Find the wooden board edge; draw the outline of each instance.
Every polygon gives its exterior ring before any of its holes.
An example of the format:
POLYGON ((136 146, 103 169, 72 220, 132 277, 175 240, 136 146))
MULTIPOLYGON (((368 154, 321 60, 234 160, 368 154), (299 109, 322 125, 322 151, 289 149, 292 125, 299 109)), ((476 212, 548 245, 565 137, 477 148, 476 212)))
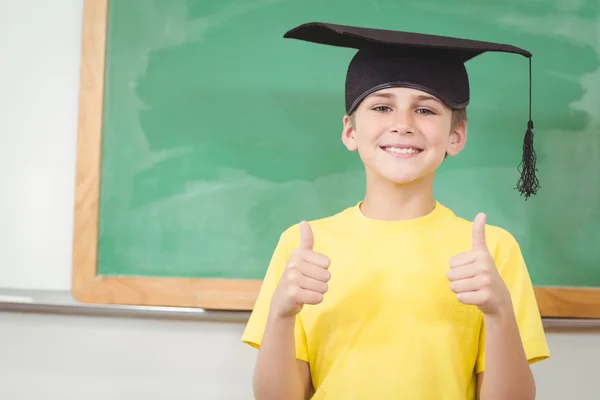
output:
POLYGON ((534 289, 540 313, 542 317, 571 318, 587 319, 600 318, 600 289, 592 288, 535 286, 534 289))
MULTIPOLYGON (((112 277, 94 277, 83 292, 79 292, 78 300, 91 303, 153 306, 182 307, 194 307, 217 310, 252 311, 262 283, 262 280, 201 279, 161 278, 112 277)), ((547 318, 600 319, 600 289, 569 287, 544 287, 536 286, 534 289, 541 316, 547 318)))
POLYGON ((100 181, 104 82, 106 35, 108 0, 84 0, 82 35, 77 148, 76 180, 74 206, 73 252, 72 269, 72 294, 77 299, 85 297, 86 293, 96 284, 99 192, 100 181))
POLYGON ((252 311, 263 280, 206 279, 158 278, 114 277, 103 277, 95 279, 92 285, 88 286, 85 293, 80 293, 80 301, 90 303, 147 306, 182 307, 201 308, 211 310, 252 311))

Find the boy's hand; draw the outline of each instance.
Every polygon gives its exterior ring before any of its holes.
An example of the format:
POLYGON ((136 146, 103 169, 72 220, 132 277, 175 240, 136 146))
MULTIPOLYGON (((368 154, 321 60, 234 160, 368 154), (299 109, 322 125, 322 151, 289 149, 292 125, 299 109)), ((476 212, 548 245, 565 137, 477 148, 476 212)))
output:
POLYGON ((304 304, 319 304, 323 299, 323 295, 328 289, 327 283, 331 277, 328 268, 330 264, 329 258, 322 254, 313 251, 314 240, 311 226, 304 220, 300 225, 300 246, 292 252, 285 270, 275 291, 271 303, 271 312, 280 317, 291 317, 300 312, 304 304))
POLYGON ((450 289, 457 294, 457 299, 464 304, 476 305, 484 315, 496 315, 512 307, 510 295, 508 289, 496 268, 493 258, 488 249, 485 236, 485 225, 486 215, 480 212, 474 220, 472 230, 473 239, 472 248, 469 252, 456 255, 449 260, 450 271, 446 274, 450 282, 450 289))

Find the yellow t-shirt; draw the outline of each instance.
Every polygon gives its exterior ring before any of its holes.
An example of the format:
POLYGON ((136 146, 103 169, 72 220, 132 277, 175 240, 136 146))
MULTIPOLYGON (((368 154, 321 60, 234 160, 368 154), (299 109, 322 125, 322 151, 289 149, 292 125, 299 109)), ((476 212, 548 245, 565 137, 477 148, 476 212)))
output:
MULTIPOLYGON (((438 203, 431 213, 423 217, 398 222, 369 219, 361 213, 360 203, 333 216, 311 222, 314 239, 314 251, 327 255, 331 259, 329 289, 321 304, 304 306, 297 317, 295 334, 296 358, 309 362, 313 385, 315 389, 314 400, 387 399, 476 399, 476 374, 484 370, 484 335, 483 316, 477 307, 460 303, 450 289, 447 277, 449 259, 458 253, 470 250, 472 243, 472 223, 456 216, 450 209, 438 203)), ((530 363, 549 357, 549 352, 529 275, 516 240, 505 230, 487 224, 486 235, 488 247, 511 294, 524 347, 530 363)), ((297 224, 283 233, 275 250, 256 303, 242 338, 244 342, 258 348, 261 342, 272 294, 285 267, 289 255, 299 244, 299 228, 297 224)))

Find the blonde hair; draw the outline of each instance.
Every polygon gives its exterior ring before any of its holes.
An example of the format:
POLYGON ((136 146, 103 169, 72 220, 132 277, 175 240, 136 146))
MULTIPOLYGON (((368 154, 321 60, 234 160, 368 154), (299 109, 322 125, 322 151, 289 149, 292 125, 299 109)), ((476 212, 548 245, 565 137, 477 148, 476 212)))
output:
POLYGON ((466 124, 467 120, 467 112, 466 108, 461 108, 463 109, 454 109, 452 110, 451 131, 454 131, 455 128, 461 124, 466 124))

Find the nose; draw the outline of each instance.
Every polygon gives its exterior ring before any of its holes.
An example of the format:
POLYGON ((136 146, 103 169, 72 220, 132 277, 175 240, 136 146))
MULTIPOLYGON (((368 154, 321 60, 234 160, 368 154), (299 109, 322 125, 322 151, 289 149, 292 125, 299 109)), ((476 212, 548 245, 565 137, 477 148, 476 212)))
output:
POLYGON ((394 134, 401 135, 406 135, 413 134, 415 129, 414 126, 414 116, 411 110, 395 110, 390 132, 394 134))

